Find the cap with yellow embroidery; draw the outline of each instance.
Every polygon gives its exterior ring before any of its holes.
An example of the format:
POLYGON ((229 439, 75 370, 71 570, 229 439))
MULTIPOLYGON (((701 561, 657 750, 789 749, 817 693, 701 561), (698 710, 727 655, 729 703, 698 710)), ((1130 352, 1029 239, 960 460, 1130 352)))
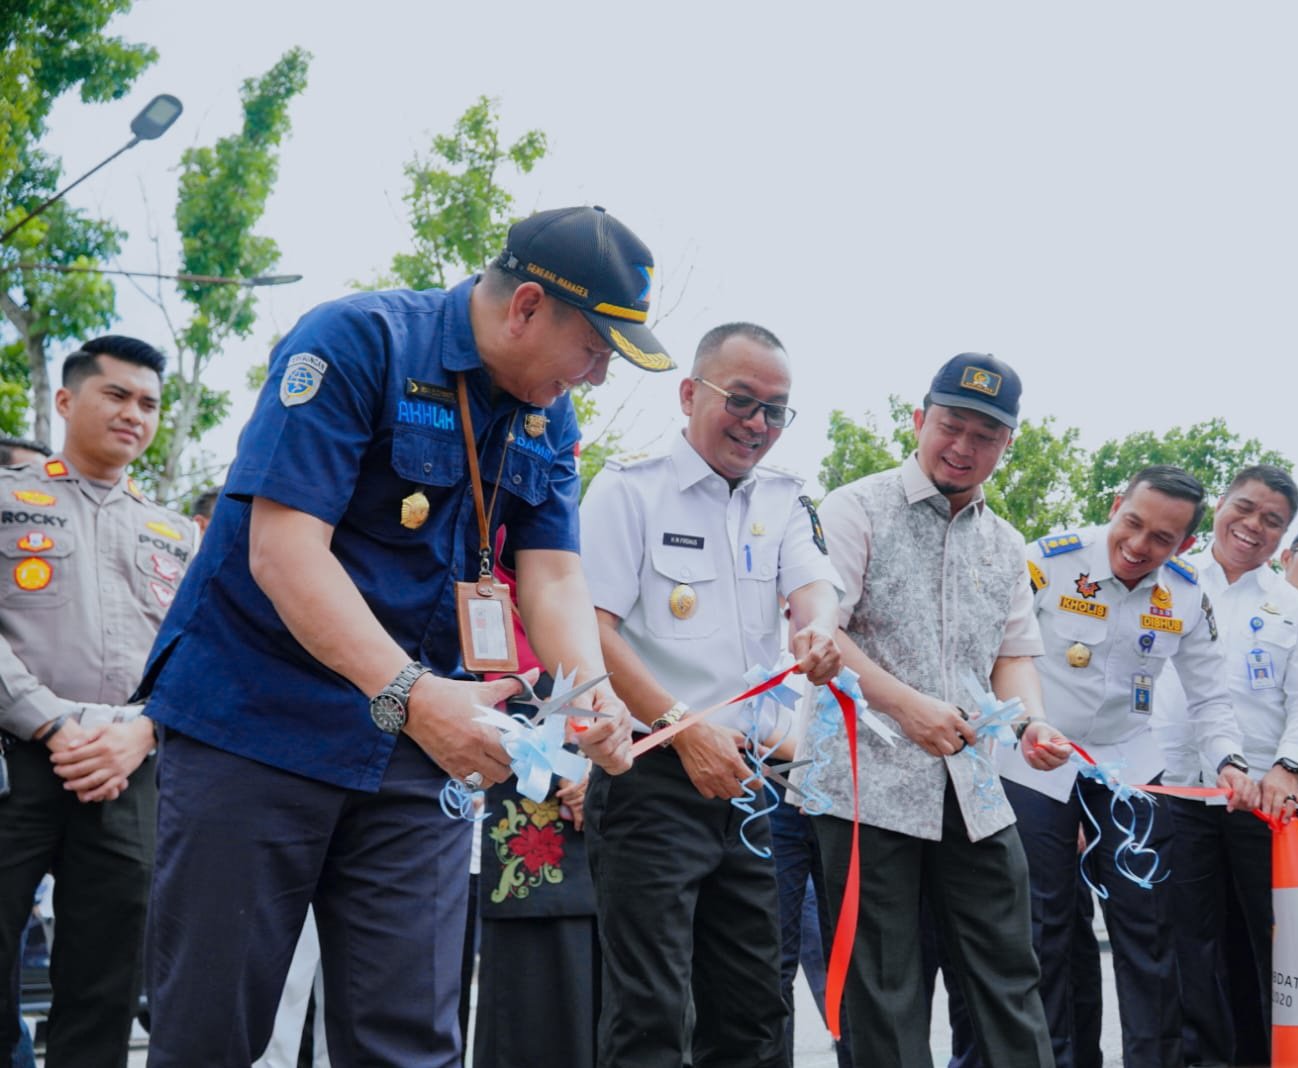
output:
POLYGON ((1019 376, 1009 365, 989 354, 963 353, 952 358, 939 370, 930 387, 929 401, 946 407, 971 409, 986 415, 1013 429, 1017 427, 1021 386, 1019 376))
POLYGON ((600 206, 557 209, 537 213, 511 226, 505 247, 494 264, 514 276, 539 283, 548 293, 578 308, 601 336, 622 356, 645 371, 667 371, 676 366, 647 326, 654 265, 651 253, 633 232, 600 206))

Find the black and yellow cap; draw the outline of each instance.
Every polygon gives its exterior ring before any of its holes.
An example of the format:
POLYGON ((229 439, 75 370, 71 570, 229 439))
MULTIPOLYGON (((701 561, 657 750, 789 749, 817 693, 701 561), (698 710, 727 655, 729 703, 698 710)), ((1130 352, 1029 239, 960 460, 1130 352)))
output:
POLYGON ((647 326, 654 265, 651 253, 635 234, 600 206, 564 208, 540 212, 516 223, 508 233, 506 246, 495 265, 513 275, 539 283, 547 292, 581 310, 598 333, 624 358, 646 371, 667 371, 676 366, 647 326))

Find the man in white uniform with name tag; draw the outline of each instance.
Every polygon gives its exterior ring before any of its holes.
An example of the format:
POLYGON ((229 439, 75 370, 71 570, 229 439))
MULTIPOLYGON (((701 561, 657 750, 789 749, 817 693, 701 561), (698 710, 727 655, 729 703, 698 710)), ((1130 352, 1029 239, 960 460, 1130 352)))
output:
MULTIPOLYGON (((660 455, 611 460, 591 484, 581 508, 583 562, 615 691, 638 719, 656 730, 744 691, 747 670, 773 667, 781 653, 779 596, 787 597, 791 613, 789 646, 813 685, 836 676, 842 661, 834 642, 839 588, 814 509, 798 477, 758 463, 792 420, 789 361, 777 337, 752 323, 731 323, 705 334, 679 396, 689 424, 660 455)), ((593 772, 586 799, 587 834, 603 950, 604 982, 597 1062, 601 1068, 679 1068, 690 1049, 696 1068, 785 1068, 785 1007, 781 993, 775 864, 746 848, 770 849, 769 823, 730 804, 752 771, 741 757, 753 713, 736 704, 642 756, 624 777, 593 772), (691 1036, 686 1022, 691 994, 697 1015, 691 1036)), ((770 742, 789 726, 763 715, 759 736, 770 742)))
MULTIPOLYGON (((1206 509, 1205 490, 1194 477, 1177 468, 1159 465, 1138 472, 1115 501, 1106 527, 1048 536, 1028 547, 1028 570, 1045 651, 1038 663, 1051 722, 1101 764, 1114 763, 1124 783, 1146 785, 1163 773, 1165 763, 1150 729, 1153 696, 1165 664, 1173 660, 1190 695, 1190 715, 1199 745, 1212 761, 1218 784, 1234 790, 1231 807, 1251 807, 1256 796, 1225 685, 1225 665, 1209 601, 1200 588, 1195 570, 1173 554, 1188 548, 1206 509)), ((1078 878, 1077 827, 1101 841, 1086 860, 1088 875, 1109 890, 1104 912, 1114 954, 1126 1068, 1163 1068, 1182 1064, 1179 999, 1168 882, 1161 880, 1170 860, 1171 819, 1167 807, 1136 804, 1137 819, 1154 821, 1147 845, 1162 861, 1150 887, 1141 887, 1121 874, 1114 858, 1122 839, 1109 814, 1111 795, 1106 786, 1079 775, 1073 762, 1046 773, 1028 768, 1016 753, 1002 751, 997 759, 1028 858, 1032 890, 1034 944, 1042 967, 1042 992, 1058 1068, 1073 1068, 1070 956, 1078 878), (1103 828, 1099 833, 1083 814, 1079 796, 1103 828)), ((1133 871, 1148 876, 1153 857, 1127 855, 1133 871)))
MULTIPOLYGON (((1187 1064, 1270 1064, 1272 924, 1271 891, 1271 830, 1247 811, 1228 812, 1217 800, 1168 799, 1175 827, 1170 874, 1183 1007, 1183 1034, 1187 1064), (1243 936, 1233 938, 1227 922, 1233 910, 1243 924, 1243 936)), ((1260 464, 1239 471, 1216 507, 1211 548, 1187 557, 1214 607, 1225 658, 1225 679, 1243 738, 1243 753, 1261 790, 1261 809, 1274 819, 1292 818, 1298 803, 1298 591, 1269 566, 1298 508, 1298 487, 1286 471, 1260 464)), ((1212 755, 1197 751, 1189 725, 1189 703, 1174 671, 1155 701, 1154 730, 1165 748, 1168 773, 1164 781, 1195 786, 1214 782, 1212 755)))

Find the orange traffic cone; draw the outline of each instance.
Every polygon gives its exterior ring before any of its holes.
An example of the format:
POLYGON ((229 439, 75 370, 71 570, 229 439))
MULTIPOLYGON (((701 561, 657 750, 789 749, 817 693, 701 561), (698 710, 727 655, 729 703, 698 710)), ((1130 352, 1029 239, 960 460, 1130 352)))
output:
POLYGON ((1272 853, 1273 914, 1272 993, 1272 1068, 1298 1068, 1298 821, 1293 821, 1279 828, 1273 826, 1272 853))

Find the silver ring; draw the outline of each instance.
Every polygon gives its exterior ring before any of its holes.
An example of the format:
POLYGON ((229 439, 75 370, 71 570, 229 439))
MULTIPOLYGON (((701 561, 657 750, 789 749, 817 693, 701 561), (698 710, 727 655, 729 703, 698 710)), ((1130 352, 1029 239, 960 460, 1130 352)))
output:
POLYGON ((1284 798, 1284 803, 1292 802, 1298 805, 1298 795, 1290 794, 1284 798))
POLYGON ((474 771, 467 775, 463 781, 465 785, 471 789, 476 790, 480 789, 483 784, 483 777, 480 772, 474 771))

